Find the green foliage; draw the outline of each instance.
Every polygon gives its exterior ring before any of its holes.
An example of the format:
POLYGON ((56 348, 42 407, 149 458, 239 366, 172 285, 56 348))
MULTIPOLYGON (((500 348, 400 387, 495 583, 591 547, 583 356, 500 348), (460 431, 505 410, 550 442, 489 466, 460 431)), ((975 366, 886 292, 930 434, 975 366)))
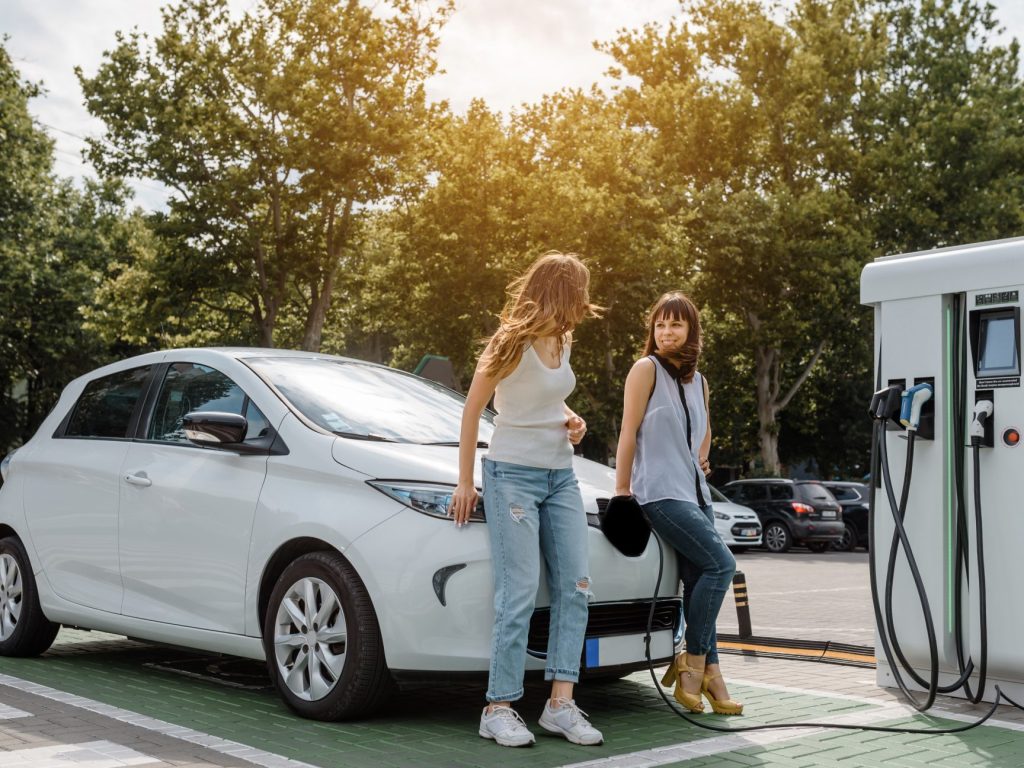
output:
MULTIPOLYGON (((352 248, 367 206, 384 204, 411 182, 406 167, 428 114, 422 82, 435 71, 436 32, 452 8, 448 2, 427 13, 413 0, 392 0, 376 10, 358 2, 337 3, 332 0, 261 0, 238 19, 231 18, 226 0, 183 0, 165 8, 163 32, 152 43, 137 33, 121 35, 94 77, 79 76, 90 112, 105 122, 106 136, 91 143, 90 158, 104 176, 137 176, 159 180, 172 191, 165 227, 172 233, 173 248, 159 249, 150 265, 173 281, 153 284, 150 296, 173 295, 179 308, 175 315, 220 316, 219 327, 251 326, 241 334, 269 347, 278 342, 315 350, 322 344, 323 327, 336 290, 351 270, 352 248)), ((176 329, 188 338, 204 338, 206 322, 176 329)))

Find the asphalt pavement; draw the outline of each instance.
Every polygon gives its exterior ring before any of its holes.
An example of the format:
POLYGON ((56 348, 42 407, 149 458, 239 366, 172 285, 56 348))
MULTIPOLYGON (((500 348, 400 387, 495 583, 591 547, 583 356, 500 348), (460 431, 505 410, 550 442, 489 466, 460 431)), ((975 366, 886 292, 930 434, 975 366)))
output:
MULTIPOLYGON (((518 708, 539 738, 536 747, 516 750, 502 748, 476 734, 483 690, 479 684, 441 684, 406 692, 376 718, 356 722, 322 723, 299 719, 285 708, 271 687, 262 664, 156 646, 110 635, 64 629, 50 652, 37 659, 0 658, 0 768, 118 768, 126 766, 321 768, 517 766, 591 768, 791 766, 841 768, 958 768, 969 765, 1016 768, 1024 764, 1024 712, 1003 705, 984 726, 956 734, 899 734, 857 730, 827 730, 811 724, 826 722, 859 726, 960 727, 979 718, 988 708, 942 697, 926 717, 914 711, 890 690, 878 688, 871 667, 724 653, 722 662, 733 696, 747 705, 740 719, 704 714, 687 723, 668 709, 648 672, 637 673, 617 682, 579 685, 576 700, 607 737, 602 747, 580 747, 544 733, 535 725, 547 692, 543 685, 531 684, 518 708), (800 726, 738 733, 733 728, 786 723, 800 726)), ((739 568, 747 575, 753 630, 760 636, 872 644, 866 554, 814 553, 796 549, 782 556, 755 551, 738 556, 739 568)), ((729 597, 718 626, 723 633, 736 629, 734 605, 729 597)))

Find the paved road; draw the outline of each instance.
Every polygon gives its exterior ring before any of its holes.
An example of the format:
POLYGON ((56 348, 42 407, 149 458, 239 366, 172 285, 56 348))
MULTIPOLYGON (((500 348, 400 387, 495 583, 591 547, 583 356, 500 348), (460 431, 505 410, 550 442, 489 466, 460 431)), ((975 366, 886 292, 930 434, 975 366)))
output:
MULTIPOLYGON (((752 629, 757 636, 804 640, 820 640, 874 647, 874 620, 870 597, 868 554, 862 550, 852 553, 832 552, 816 554, 804 549, 795 548, 782 556, 755 549, 737 555, 737 570, 745 573, 748 589, 752 629)), ((735 605, 731 592, 723 605, 718 626, 720 631, 728 633, 738 632, 735 605)))
MULTIPOLYGON (((409 691, 375 719, 348 723, 320 723, 297 718, 283 707, 260 664, 154 646, 100 633, 62 630, 53 649, 40 659, 0 659, 0 768, 119 768, 142 765, 158 768, 378 768, 382 766, 428 768, 633 768, 663 766, 686 768, 876 768, 966 767, 1017 768, 1024 764, 1024 712, 1003 706, 985 726, 959 735, 902 735, 803 728, 742 733, 712 732, 683 723, 666 709, 645 672, 614 683, 580 685, 576 697, 607 737, 604 746, 581 748, 542 734, 532 750, 505 750, 479 738, 475 730, 482 700, 482 685, 449 683, 409 691)), ((872 669, 732 654, 722 657, 732 693, 748 707, 742 719, 703 715, 699 722, 721 728, 767 724, 832 721, 853 725, 900 724, 928 728, 974 721, 987 709, 944 698, 928 719, 903 706, 892 692, 877 687, 872 669)), ((739 555, 739 567, 748 575, 754 628, 757 634, 871 643, 866 553, 817 555, 796 549, 783 557, 760 552, 739 555)), ((531 683, 519 708, 533 729, 546 693, 544 685, 531 683)), ((719 625, 725 631, 735 628, 731 597, 719 625)))

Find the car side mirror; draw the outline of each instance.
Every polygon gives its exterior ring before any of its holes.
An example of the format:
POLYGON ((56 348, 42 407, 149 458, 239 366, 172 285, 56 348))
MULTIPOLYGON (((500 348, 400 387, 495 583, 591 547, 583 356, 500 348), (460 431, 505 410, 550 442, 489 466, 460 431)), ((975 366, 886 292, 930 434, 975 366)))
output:
POLYGON ((187 439, 194 444, 204 447, 231 447, 244 441, 248 427, 246 418, 238 414, 222 412, 202 412, 194 411, 186 414, 183 419, 182 428, 187 439))

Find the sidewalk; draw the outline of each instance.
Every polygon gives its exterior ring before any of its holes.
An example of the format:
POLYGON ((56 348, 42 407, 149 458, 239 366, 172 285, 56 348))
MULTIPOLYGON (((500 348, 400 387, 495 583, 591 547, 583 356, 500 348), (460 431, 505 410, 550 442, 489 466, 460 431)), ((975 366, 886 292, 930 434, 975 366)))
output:
MULTIPOLYGON (((320 723, 299 719, 286 710, 262 679, 259 665, 239 661, 228 679, 214 680, 203 673, 223 661, 104 635, 64 630, 52 652, 39 659, 0 659, 0 768, 117 768, 121 766, 325 766, 365 767, 376 766, 599 766, 603 768, 785 766, 885 766, 889 768, 984 766, 1015 768, 1024 765, 1024 712, 1003 706, 987 725, 956 735, 905 735, 802 729, 771 730, 729 735, 699 729, 670 714, 645 673, 615 683, 582 685, 577 700, 607 737, 605 746, 582 748, 543 733, 535 724, 547 690, 532 684, 519 709, 539 738, 536 747, 516 750, 500 748, 475 733, 483 695, 477 686, 455 685, 409 692, 379 718, 355 723, 320 723)), ((723 655, 723 663, 734 697, 745 702, 748 714, 740 718, 700 715, 700 722, 726 727, 785 722, 835 721, 855 724, 948 727, 975 720, 989 708, 943 698, 928 718, 912 712, 892 692, 874 687, 874 670, 819 663, 723 655)))

